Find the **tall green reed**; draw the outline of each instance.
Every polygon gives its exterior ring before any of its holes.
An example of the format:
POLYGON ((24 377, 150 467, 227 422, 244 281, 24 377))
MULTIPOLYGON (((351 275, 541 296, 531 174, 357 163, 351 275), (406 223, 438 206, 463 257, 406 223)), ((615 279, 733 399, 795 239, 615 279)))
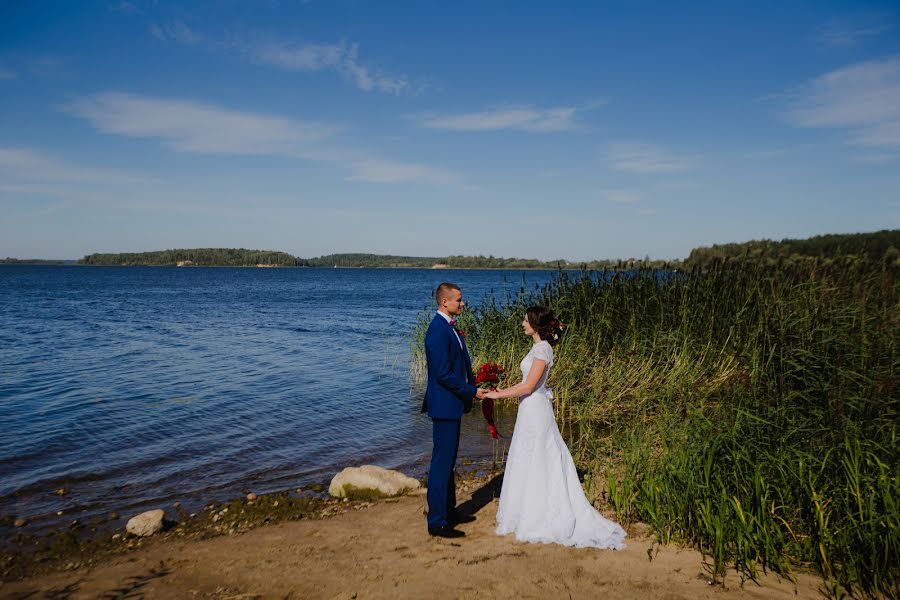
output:
POLYGON ((570 444, 577 461, 587 469, 591 490, 601 487, 621 520, 645 520, 662 540, 691 544, 705 552, 713 579, 732 567, 744 578, 755 578, 760 568, 788 576, 798 564, 820 571, 827 594, 897 595, 900 531, 897 428, 899 407, 897 342, 900 325, 900 288, 894 263, 852 259, 831 259, 792 264, 717 263, 707 270, 678 273, 663 271, 560 273, 545 289, 498 300, 487 298, 480 310, 463 315, 462 324, 475 361, 498 361, 514 374, 529 344, 518 325, 528 304, 548 304, 567 324, 551 377, 558 420, 571 435, 570 444))

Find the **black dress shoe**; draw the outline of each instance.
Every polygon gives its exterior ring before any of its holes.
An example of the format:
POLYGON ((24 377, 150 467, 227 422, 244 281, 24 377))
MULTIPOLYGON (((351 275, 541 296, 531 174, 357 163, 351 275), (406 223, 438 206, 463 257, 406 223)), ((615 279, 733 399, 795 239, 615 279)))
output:
POLYGON ((472 522, 476 520, 476 516, 457 512, 452 512, 448 517, 448 522, 452 524, 463 524, 472 522))
POLYGON ((466 533, 455 529, 450 525, 446 525, 441 527, 429 527, 428 530, 429 535, 434 537, 451 538, 457 538, 464 537, 466 533))

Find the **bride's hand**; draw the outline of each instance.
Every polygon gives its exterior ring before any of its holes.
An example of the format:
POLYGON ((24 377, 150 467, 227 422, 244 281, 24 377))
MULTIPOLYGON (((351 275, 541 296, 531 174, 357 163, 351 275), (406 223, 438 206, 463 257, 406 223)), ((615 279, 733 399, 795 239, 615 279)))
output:
POLYGON ((491 391, 486 392, 485 397, 489 399, 495 400, 500 398, 499 393, 497 390, 491 390, 491 391))

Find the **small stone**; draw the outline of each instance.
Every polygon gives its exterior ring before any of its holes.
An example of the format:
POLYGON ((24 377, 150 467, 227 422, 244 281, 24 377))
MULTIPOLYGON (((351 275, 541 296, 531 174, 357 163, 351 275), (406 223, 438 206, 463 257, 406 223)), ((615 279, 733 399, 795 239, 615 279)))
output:
POLYGON ((60 488, 56 490, 55 493, 60 496, 64 496, 68 494, 68 491, 64 488, 60 488))
POLYGON ((246 497, 247 501, 252 502, 256 500, 258 495, 252 492, 251 492, 246 495, 246 497))
POLYGON ((159 509, 145 512, 130 519, 126 525, 126 531, 134 535, 141 537, 153 535, 161 530, 163 525, 163 521, 165 514, 163 510, 159 509))
POLYGON ((117 540, 121 538, 122 537, 121 534, 117 533, 115 534, 113 534, 111 539, 113 540, 117 540))
POLYGON ((173 505, 174 508, 180 508, 181 504, 180 501, 176 501, 173 505))
POLYGON ((217 513, 218 514, 213 515, 212 520, 215 523, 219 521, 221 519, 221 515, 217 513))
POLYGON ((61 511, 57 511, 57 516, 61 516, 65 513, 64 512, 60 510, 61 511))
POLYGON ((109 520, 118 520, 120 517, 119 513, 114 511, 109 514, 109 520))
POLYGON ((278 507, 279 505, 279 501, 275 501, 273 505, 273 507, 278 507))
POLYGON ((23 518, 19 518, 14 521, 14 526, 17 527, 24 527, 28 523, 27 519, 23 518))

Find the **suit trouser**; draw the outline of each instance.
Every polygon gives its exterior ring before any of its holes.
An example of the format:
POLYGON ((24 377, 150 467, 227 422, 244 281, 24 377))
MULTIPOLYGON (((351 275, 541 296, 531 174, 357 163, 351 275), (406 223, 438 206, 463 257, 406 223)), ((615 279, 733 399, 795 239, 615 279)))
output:
POLYGON ((448 526, 448 514, 456 508, 456 502, 454 468, 458 452, 461 420, 432 419, 433 423, 433 449, 427 485, 427 496, 428 510, 427 523, 429 528, 448 526))

